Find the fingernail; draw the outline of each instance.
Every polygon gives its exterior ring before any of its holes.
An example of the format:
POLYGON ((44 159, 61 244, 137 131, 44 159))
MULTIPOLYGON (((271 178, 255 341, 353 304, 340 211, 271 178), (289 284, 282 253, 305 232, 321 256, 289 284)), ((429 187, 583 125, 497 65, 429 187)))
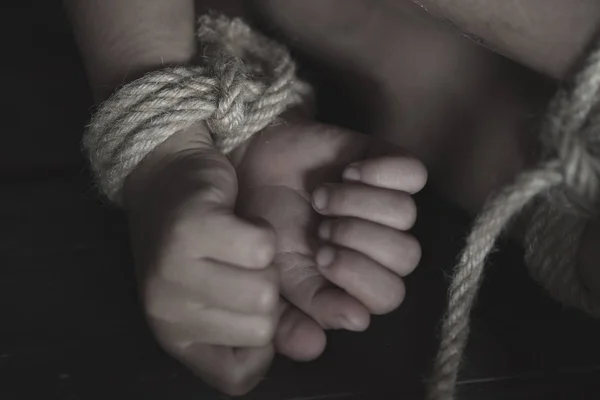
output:
POLYGON ((322 222, 320 226, 318 231, 319 235, 320 238, 324 240, 329 240, 331 237, 332 226, 332 222, 328 220, 322 222))
POLYGON ((313 201, 314 207, 318 210, 322 210, 326 208, 328 201, 328 195, 327 191, 328 190, 323 187, 321 187, 316 190, 313 194, 313 201))
POLYGON ((347 180, 353 181, 357 181, 360 180, 360 173, 359 169, 355 166, 351 165, 347 167, 343 173, 343 178, 347 180))
POLYGON ((335 251, 332 247, 326 246, 324 246, 317 252, 316 259, 318 266, 323 268, 328 266, 331 265, 335 258, 335 251))
POLYGON ((348 330, 357 332, 366 330, 365 329, 365 327, 363 323, 359 320, 358 319, 348 315, 342 315, 340 319, 342 324, 343 328, 348 330))

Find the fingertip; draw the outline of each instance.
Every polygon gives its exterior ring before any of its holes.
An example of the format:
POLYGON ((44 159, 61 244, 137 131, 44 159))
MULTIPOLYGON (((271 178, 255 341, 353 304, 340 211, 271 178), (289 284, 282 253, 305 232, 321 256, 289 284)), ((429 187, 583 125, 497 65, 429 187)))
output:
POLYGON ((330 246, 322 246, 317 252, 315 258, 316 264, 322 269, 329 267, 334 261, 336 256, 336 252, 334 248, 330 246))
POLYGON ((291 308, 287 311, 282 318, 275 339, 275 345, 279 353, 295 361, 300 361, 304 362, 311 361, 319 357, 323 352, 326 346, 326 336, 322 328, 313 320, 299 310, 291 308))
POLYGON ((344 171, 342 175, 342 176, 344 180, 353 182, 360 181, 361 176, 360 169, 358 163, 353 163, 348 166, 344 171))
POLYGON ((404 261, 405 267, 401 275, 406 276, 412 273, 416 269, 420 262, 422 257, 422 248, 420 243, 414 236, 406 235, 404 239, 408 242, 404 249, 404 261))
POLYGON ((346 329, 350 331, 357 332, 362 332, 367 330, 370 324, 370 314, 361 312, 362 313, 353 312, 355 313, 348 313, 340 317, 342 322, 342 326, 346 329))
POLYGON ((317 293, 313 300, 312 310, 309 314, 325 329, 343 329, 357 332, 366 330, 370 323, 370 313, 365 305, 342 289, 334 287, 330 287, 317 293))
POLYGON ((405 298, 406 292, 405 284, 402 279, 397 279, 397 290, 390 290, 384 293, 387 295, 384 297, 382 296, 377 303, 371 306, 371 312, 375 315, 384 315, 389 313, 397 309, 403 302, 405 298))
POLYGON ((417 220, 418 212, 417 206, 414 200, 411 196, 406 195, 402 214, 402 218, 400 219, 398 229, 407 230, 411 229, 415 224, 417 220))
POLYGON ((411 174, 412 180, 411 185, 411 189, 408 193, 416 193, 422 190, 426 185, 428 178, 428 171, 424 163, 419 160, 415 158, 407 158, 407 163, 411 164, 410 170, 412 170, 411 174))
POLYGON ((317 212, 323 212, 327 208, 329 201, 330 194, 326 187, 321 186, 313 192, 312 198, 312 202, 313 206, 317 212))
POLYGON ((386 156, 384 157, 374 158, 350 164, 343 173, 343 177, 348 180, 360 181, 366 184, 387 189, 399 190, 413 194, 418 192, 424 188, 427 182, 428 176, 428 172, 424 164, 416 158, 411 156, 386 156), (359 177, 354 179, 347 179, 348 174, 353 177, 359 177))

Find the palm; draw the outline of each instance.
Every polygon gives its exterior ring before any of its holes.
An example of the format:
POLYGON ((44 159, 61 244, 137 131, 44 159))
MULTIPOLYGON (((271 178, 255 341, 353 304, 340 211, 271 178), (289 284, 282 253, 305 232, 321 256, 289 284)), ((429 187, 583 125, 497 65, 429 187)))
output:
POLYGON ((294 313, 296 331, 287 338, 280 338, 279 345, 285 348, 283 352, 296 358, 313 358, 308 354, 319 353, 324 337, 315 320, 324 328, 340 327, 330 321, 349 309, 363 308, 361 304, 341 290, 331 287, 315 266, 314 259, 317 244, 316 227, 321 217, 312 208, 310 194, 319 184, 339 181, 344 167, 351 162, 364 158, 369 149, 367 136, 316 124, 307 126, 293 125, 281 125, 267 129, 254 139, 237 168, 239 181, 238 212, 245 217, 257 217, 268 221, 275 229, 278 239, 275 261, 281 272, 281 295, 294 306, 311 316, 313 320, 293 308, 287 308, 286 313, 294 313))

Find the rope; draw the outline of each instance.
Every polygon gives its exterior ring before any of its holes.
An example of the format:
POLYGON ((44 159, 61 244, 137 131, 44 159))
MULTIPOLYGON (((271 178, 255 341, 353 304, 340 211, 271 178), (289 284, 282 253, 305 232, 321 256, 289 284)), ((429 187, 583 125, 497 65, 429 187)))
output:
POLYGON ((226 154, 272 122, 286 109, 301 102, 309 90, 307 86, 295 78, 295 65, 286 48, 253 31, 239 19, 230 20, 222 16, 207 15, 200 18, 197 37, 202 49, 201 57, 209 66, 184 66, 168 68, 153 72, 124 86, 99 107, 88 128, 83 143, 102 192, 112 201, 120 203, 120 192, 126 178, 147 155, 176 132, 186 129, 201 121, 207 124, 217 148, 226 154))
POLYGON ((514 184, 506 188, 488 202, 475 222, 455 270, 449 290, 447 309, 442 324, 440 345, 427 395, 429 400, 454 400, 457 376, 469 334, 470 314, 481 284, 485 263, 496 241, 514 217, 527 206, 534 207, 533 219, 526 234, 526 261, 533 277, 545 286, 553 297, 568 305, 580 308, 596 316, 600 316, 600 303, 592 297, 577 273, 578 244, 588 219, 595 216, 600 206, 600 114, 596 108, 600 101, 600 39, 579 69, 557 94, 551 103, 541 133, 545 161, 538 167, 519 176, 514 184))

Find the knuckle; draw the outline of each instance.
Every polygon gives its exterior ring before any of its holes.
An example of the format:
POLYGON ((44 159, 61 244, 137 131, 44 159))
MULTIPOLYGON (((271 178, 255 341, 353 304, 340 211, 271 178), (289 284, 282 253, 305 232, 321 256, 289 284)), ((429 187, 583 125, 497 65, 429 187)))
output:
POLYGON ((251 334, 252 345, 257 346, 265 346, 271 343, 275 333, 276 327, 275 321, 271 317, 267 318, 261 318, 255 325, 252 329, 251 334))
POLYGON ((270 265, 275 254, 275 236, 273 231, 264 227, 263 229, 258 229, 253 238, 252 253, 255 262, 258 266, 265 267, 270 265))
POLYGON ((276 307, 278 303, 279 299, 279 292, 275 284, 267 281, 263 281, 258 284, 257 291, 256 302, 256 306, 259 311, 264 313, 273 311, 276 307))

